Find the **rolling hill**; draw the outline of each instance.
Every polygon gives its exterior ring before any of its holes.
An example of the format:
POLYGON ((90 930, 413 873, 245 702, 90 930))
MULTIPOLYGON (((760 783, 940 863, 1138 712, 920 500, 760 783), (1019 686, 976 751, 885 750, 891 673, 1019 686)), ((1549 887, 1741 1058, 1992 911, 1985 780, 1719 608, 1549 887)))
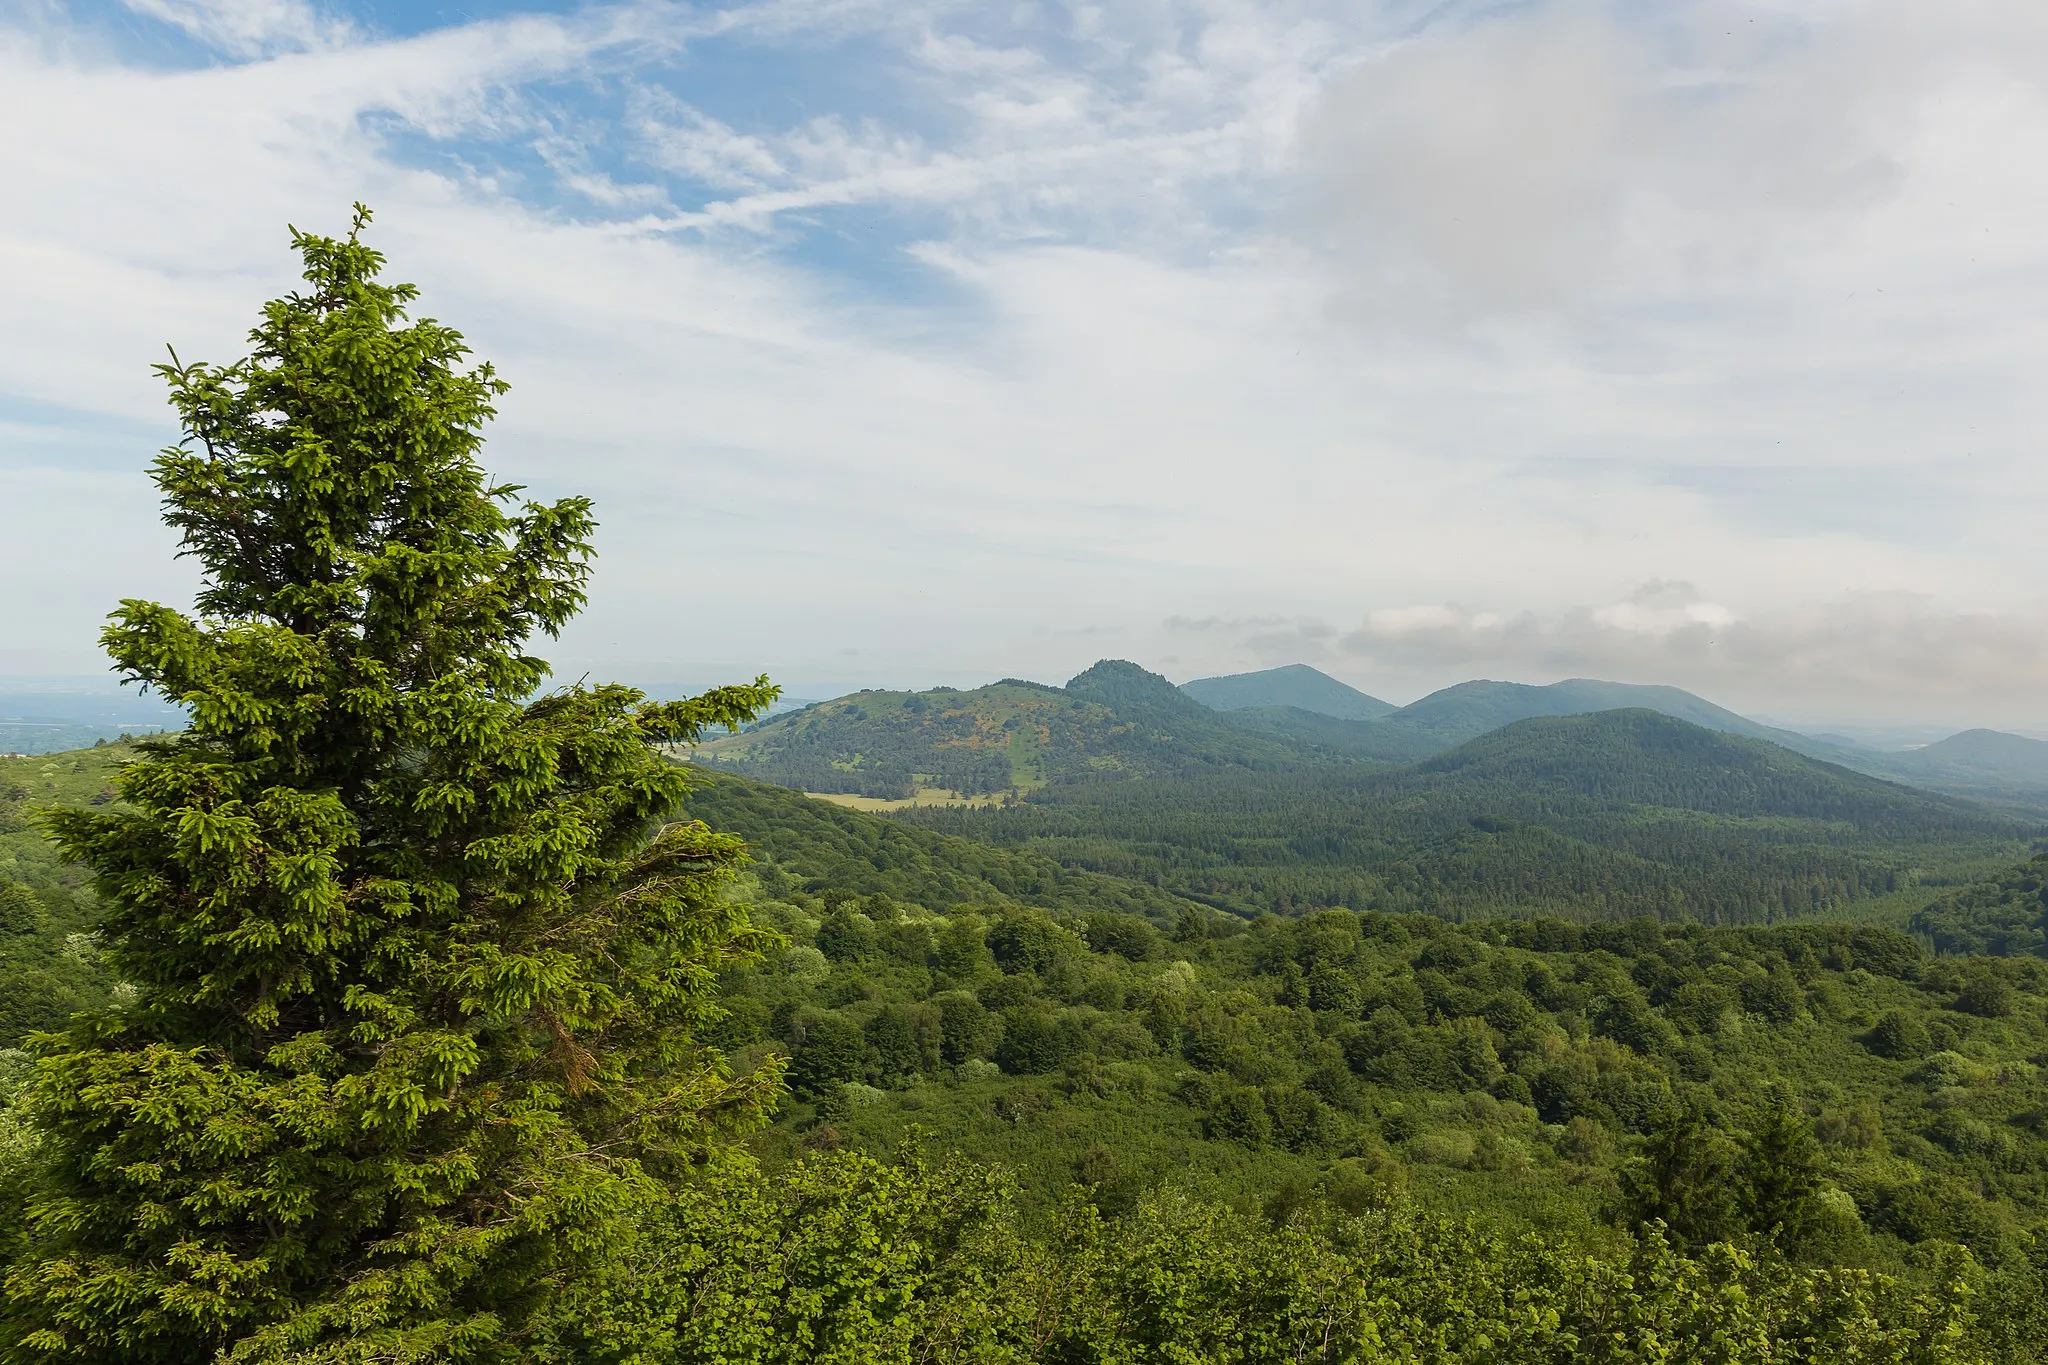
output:
POLYGON ((1371 721, 1398 710, 1393 704, 1372 697, 1303 663, 1263 671, 1199 679, 1181 685, 1184 692, 1219 712, 1254 708, 1292 708, 1318 715, 1353 721, 1371 721))
POLYGON ((1918 911, 1909 923, 1912 931, 1929 941, 1939 953, 2048 957, 2048 853, 2027 863, 1947 896, 1918 911))
POLYGON ((808 791, 901 801, 927 793, 1022 795, 1067 785, 1139 778, 1191 777, 1206 771, 1275 772, 1336 764, 1378 767, 1426 758, 1522 719, 1595 713, 1625 707, 1645 708, 1718 731, 1778 742, 1833 758, 1831 749, 1758 724, 1678 689, 1575 680, 1543 687, 1486 681, 1457 684, 1397 710, 1304 666, 1175 685, 1128 661, 1104 660, 1059 687, 1012 679, 972 690, 866 691, 807 707, 699 746, 694 757, 736 773, 808 791))
POLYGON ((1806 737, 1760 724, 1675 687, 1615 683, 1590 679, 1572 679, 1544 686, 1476 679, 1440 690, 1383 717, 1381 722, 1448 748, 1518 721, 1543 717, 1574 716, 1621 709, 1647 709, 1710 730, 1766 740, 1803 751, 1815 744, 1806 737))
POLYGON ((1000 848, 817 800, 780 786, 710 771, 686 801, 685 814, 748 840, 759 878, 773 894, 831 889, 863 895, 880 894, 940 911, 952 906, 1017 902, 1070 913, 1116 912, 1140 915, 1170 925, 1190 902, 1151 886, 1064 865, 1040 853, 1000 848))
POLYGON ((1988 729, 1973 729, 1909 752, 1900 761, 1905 767, 1943 768, 2040 783, 2048 783, 2048 742, 1988 729))
POLYGON ((1526 720, 1492 731, 1416 766, 1413 773, 1513 793, 1518 803, 1556 797, 1685 810, 1740 819, 1777 817, 1838 823, 1860 831, 1895 830, 1905 832, 1981 822, 1987 814, 1956 800, 1935 796, 1812 759, 1772 743, 1719 732, 1646 708, 1526 720))
POLYGON ((1972 729, 1918 749, 1881 757, 1881 770, 1912 783, 1980 799, 2048 807, 2048 742, 1988 729, 1972 729))
POLYGON ((1281 736, 1308 753, 1328 761, 1376 764, 1409 763, 1442 751, 1443 743, 1427 733, 1374 721, 1348 720, 1289 706, 1285 707, 1251 707, 1227 712, 1229 720, 1236 725, 1281 736))
POLYGON ((1232 712, 1243 723, 1296 736, 1335 756, 1400 761, 1427 756, 1521 720, 1644 708, 1707 729, 1769 742, 1822 761, 1951 796, 2020 807, 2030 819, 2048 815, 2048 742, 1982 729, 1966 731, 1917 750, 1894 752, 1874 749, 1837 736, 1810 735, 1762 724, 1675 687, 1573 679, 1545 686, 1478 680, 1458 684, 1367 720, 1335 725, 1267 709, 1232 712))
POLYGON ((2048 820, 2048 743, 1992 731, 1970 731, 1913 752, 1885 752, 1763 725, 1678 688, 1577 679, 1541 686, 1478 679, 1443 689, 1407 706, 1364 717, 1382 703, 1304 666, 1197 681, 1180 688, 1131 662, 1102 661, 1060 688, 1012 679, 973 690, 869 691, 816 704, 700 746, 695 757, 729 771, 791 787, 887 804, 1020 797, 1103 782, 1194 778, 1206 773, 1277 773, 1336 767, 1366 771, 1418 762, 1526 720, 1644 709, 1714 732, 1761 741, 1829 764, 1950 796, 2008 806, 2023 820, 2048 820))
POLYGON ((1420 763, 1392 769, 1339 766, 1049 790, 1002 810, 926 811, 904 817, 927 827, 1048 854, 1065 863, 1143 881, 1238 913, 1297 912, 1328 905, 1452 914, 1541 911, 1588 919, 1641 914, 1739 924, 1832 910, 1932 881, 1960 884, 2024 855, 2033 826, 1968 803, 1921 793, 1758 741, 1708 730, 1648 710, 1520 721, 1420 763))

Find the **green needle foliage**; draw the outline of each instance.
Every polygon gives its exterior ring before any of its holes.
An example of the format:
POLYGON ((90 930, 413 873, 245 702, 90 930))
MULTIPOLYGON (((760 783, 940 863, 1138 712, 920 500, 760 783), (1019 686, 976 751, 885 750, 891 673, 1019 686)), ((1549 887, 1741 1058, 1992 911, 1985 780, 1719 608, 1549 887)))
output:
POLYGON ((487 481, 476 456, 502 382, 444 325, 407 316, 414 288, 378 282, 383 257, 359 241, 367 210, 344 240, 295 233, 307 288, 266 306, 249 357, 232 366, 161 365, 188 440, 155 462, 167 517, 205 573, 196 615, 127 600, 102 636, 120 672, 188 706, 190 731, 146 744, 115 781, 122 804, 53 812, 45 823, 67 856, 90 869, 104 906, 103 949, 133 999, 36 1042, 41 1055, 26 1107, 41 1175, 29 1198, 29 1242, 7 1278, 11 1359, 99 1361, 515 1359, 526 1322, 672 1163, 690 1161, 721 1128, 757 1116, 777 1088, 773 1066, 738 1080, 697 1035, 714 1017, 717 973, 767 942, 725 891, 743 845, 700 824, 668 824, 687 779, 652 748, 756 716, 776 694, 765 680, 663 705, 616 685, 535 694, 547 672, 524 643, 559 630, 583 604, 594 520, 584 498, 537 505, 487 481))

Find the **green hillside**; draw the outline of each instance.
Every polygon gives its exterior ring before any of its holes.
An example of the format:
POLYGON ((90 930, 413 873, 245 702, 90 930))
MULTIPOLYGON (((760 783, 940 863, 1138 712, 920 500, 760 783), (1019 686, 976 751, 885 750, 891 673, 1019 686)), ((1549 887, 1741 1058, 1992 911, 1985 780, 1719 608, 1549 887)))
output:
POLYGON ((1495 730, 1417 766, 1418 773, 1515 790, 1535 798, 1548 794, 1689 810, 1731 817, 1788 817, 1842 823, 1863 831, 1920 831, 2001 819, 1961 802, 1923 793, 1804 756, 1773 744, 1718 732, 1651 710, 1608 710, 1588 715, 1532 719, 1495 730))
POLYGON ((2048 743, 1988 730, 1968 731, 1918 750, 1901 753, 1876 750, 1837 738, 1818 737, 1761 724, 1678 688, 1575 679, 1541 687, 1493 681, 1472 681, 1449 687, 1378 719, 1379 734, 1351 738, 1349 751, 1375 757, 1411 752, 1419 755, 1467 741, 1522 719, 1588 714, 1615 709, 1647 709, 1708 729, 1769 742, 1816 759, 1943 794, 2016 807, 2030 818, 2048 817, 2048 743))
POLYGON ((1229 720, 1236 725, 1277 735, 1324 761, 1378 764, 1411 762, 1442 751, 1442 744, 1427 734, 1375 721, 1347 720, 1294 707, 1249 707, 1228 712, 1229 720))
POLYGON ((1906 753, 1900 761, 1910 766, 1949 767, 2048 785, 2048 742, 1988 729, 1973 729, 1906 753))
POLYGON ((118 743, 75 751, 0 759, 0 1049, 17 1047, 25 1033, 61 1027, 75 1011, 105 1005, 112 984, 102 969, 91 931, 99 916, 84 872, 59 861, 54 848, 32 823, 33 812, 46 806, 106 804, 112 796, 108 783, 115 765, 133 755, 133 743, 118 743))
POLYGON ((1835 1264, 1904 1267, 1919 1243, 1959 1240, 1993 1265, 2022 1265, 2032 1231, 2048 1225, 2048 1086, 2030 1059, 2048 1048, 2048 964, 1932 961, 1903 933, 1831 923, 1762 930, 1531 920, 1453 926, 1435 918, 1330 912, 1296 921, 1200 922, 1168 937, 1124 916, 1055 916, 996 904, 946 910, 829 890, 761 904, 794 945, 763 967, 734 974, 723 1038, 734 1049, 786 1049, 796 1092, 759 1148, 780 1158, 825 1145, 889 1153, 914 1125, 934 1133, 940 1148, 1007 1165, 1041 1205, 1082 1181, 1105 1209, 1127 1208, 1163 1184, 1266 1208, 1275 1217, 1324 1197, 1370 1205, 1394 1198, 1599 1246, 1644 1216, 1735 1231, 1746 1215, 1739 1144, 1781 1114, 1813 1184, 1796 1223, 1794 1257, 1835 1264), (1708 1167, 1722 1160, 1724 1188, 1659 1187, 1641 1162, 1661 1136, 1678 1135, 1708 1167))
POLYGON ((1903 788, 1752 740, 1717 733, 1646 711, 1523 721, 1430 760, 1398 769, 1343 767, 1056 789, 1001 810, 922 811, 900 817, 931 828, 1048 854, 1066 863, 1139 880, 1240 913, 1295 912, 1329 906, 1460 915, 1543 912, 1592 919, 1639 915, 1747 924, 1843 909, 1927 883, 1958 885, 2021 857, 2035 828, 1984 808, 1903 788))
POLYGON ((1965 731, 1916 750, 1882 755, 1873 760, 1857 754, 1856 763, 1918 785, 1994 802, 2020 805, 2048 813, 2048 742, 1986 729, 1965 731))
POLYGON ((872 691, 824 702, 699 746, 693 757, 735 772, 803 790, 904 800, 925 787, 964 793, 1029 792, 1051 785, 1176 776, 1214 769, 1273 770, 1317 761, 1317 754, 1287 737, 1233 724, 1156 675, 1123 661, 1103 661, 1059 688, 1014 679, 968 691, 941 689, 920 693, 872 691))
POLYGON ((1909 922, 1912 932, 1925 938, 1939 953, 2048 957, 2048 853, 1937 900, 1916 913, 1909 922))
POLYGON ((1619 709, 1651 710, 1711 730, 1768 740, 1802 751, 1812 743, 1802 736, 1767 727, 1675 687, 1613 683, 1587 679, 1571 679, 1543 687, 1478 679, 1445 688, 1384 717, 1386 725, 1429 738, 1445 749, 1523 719, 1580 715, 1619 709))
POLYGON ((1347 720, 1371 721, 1393 712, 1397 707, 1362 692, 1307 665, 1295 664, 1263 671, 1198 679, 1181 685, 1183 691, 1215 710, 1231 711, 1253 708, 1294 708, 1318 715, 1347 720))
POLYGON ((2012 807, 2021 819, 2048 819, 2048 779, 2037 775, 2047 743, 1985 731, 1968 733, 1915 753, 1889 754, 1764 726, 1677 688, 1576 679, 1541 687, 1490 681, 1460 683, 1396 710, 1304 666, 1203 680, 1180 687, 1128 661, 1102 661, 1060 688, 1012 679, 974 690, 867 691, 806 707, 698 746, 693 757, 739 774, 807 791, 867 798, 876 803, 947 804, 1134 779, 1192 779, 1223 772, 1276 773, 1332 766, 1371 768, 1413 763, 1524 720, 1643 708, 1714 731, 1765 741, 1828 763, 1947 794, 2012 807))
POLYGON ((774 893, 840 891, 859 895, 880 894, 941 909, 960 904, 1017 903, 1074 913, 1117 911, 1171 925, 1194 904, 1150 885, 1065 866, 1042 854, 996 847, 840 807, 779 786, 707 770, 686 804, 686 815, 740 834, 749 842, 760 883, 774 893))

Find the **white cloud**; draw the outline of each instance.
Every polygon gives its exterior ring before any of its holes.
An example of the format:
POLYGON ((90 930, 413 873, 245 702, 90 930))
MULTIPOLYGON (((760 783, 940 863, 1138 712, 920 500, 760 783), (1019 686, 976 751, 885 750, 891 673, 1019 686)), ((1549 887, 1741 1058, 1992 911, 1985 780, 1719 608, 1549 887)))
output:
POLYGON ((562 647, 581 666, 831 675, 856 656, 884 678, 1063 677, 1110 651, 1197 672, 1300 659, 1416 687, 1468 671, 1608 673, 1693 684, 1764 706, 1776 695, 2010 709, 2028 705, 2048 494, 2038 373, 2048 360, 2048 70, 2031 7, 1861 4, 1810 15, 1710 0, 1657 10, 1568 6, 1436 10, 1215 2, 1075 10, 773 4, 713 12, 644 4, 491 20, 387 40, 306 9, 180 8, 186 28, 237 59, 198 69, 148 65, 27 30, 0 30, 0 120, 38 132, 0 147, 11 209, 0 235, 0 393, 60 434, 0 451, 10 501, 34 509, 14 545, 24 572, 64 539, 144 548, 74 565, 60 609, 17 600, 0 610, 0 634, 27 649, 85 648, 101 605, 143 589, 161 536, 133 474, 168 432, 146 368, 170 339, 187 355, 233 355, 258 301, 290 283, 283 224, 334 229, 358 196, 378 207, 377 244, 514 381, 490 460, 541 492, 593 491, 605 522, 593 610, 562 647), (745 41, 750 71, 856 39, 886 99, 850 86, 721 103, 702 45, 745 41), (851 205, 918 240, 868 248, 834 211, 851 205))
POLYGON ((322 14, 304 0, 122 0, 129 10, 170 25, 203 43, 235 57, 250 57, 334 45, 347 39, 351 28, 345 20, 322 14))
POLYGON ((1849 720, 1913 715, 1962 723, 2038 726, 2048 681, 2048 599, 2000 612, 1953 610, 1911 593, 1861 593, 1741 614, 1703 598, 1691 584, 1663 581, 1644 584, 1611 602, 1546 610, 1492 610, 1443 602, 1373 608, 1352 628, 1340 631, 1319 620, 1276 616, 1168 618, 1155 638, 1182 659, 1176 677, 1308 661, 1390 700, 1403 701, 1475 676, 1544 683, 1575 677, 1683 686, 1732 706, 1849 720))
POLYGON ((2038 119, 2048 19, 2037 5, 1978 2, 1933 9, 1904 0, 1799 9, 1739 0, 1699 0, 1659 8, 1563 3, 1518 6, 1469 23, 1443 22, 1369 56, 1332 84, 1305 127, 1315 184, 1309 229, 1344 267, 1359 311, 1461 319, 1557 309, 1577 315, 1652 301, 1680 304, 1727 291, 1849 283, 1837 271, 1879 256, 1926 266, 1946 242, 1888 234, 1885 223, 1935 177, 1953 182, 1989 149, 1962 145, 1957 136, 2038 119))
POLYGON ((1870 593, 1744 615, 1698 599, 1685 585, 1658 584, 1614 604, 1552 612, 1487 613, 1441 606, 1375 611, 1338 643, 1352 667, 1399 674, 1466 675, 1470 669, 1494 669, 1540 681, 1576 676, 1679 684, 1740 704, 1834 709, 1837 714, 1894 715, 1914 709, 2032 722, 2048 680, 2048 602, 2015 612, 1947 611, 1912 593, 1870 593))

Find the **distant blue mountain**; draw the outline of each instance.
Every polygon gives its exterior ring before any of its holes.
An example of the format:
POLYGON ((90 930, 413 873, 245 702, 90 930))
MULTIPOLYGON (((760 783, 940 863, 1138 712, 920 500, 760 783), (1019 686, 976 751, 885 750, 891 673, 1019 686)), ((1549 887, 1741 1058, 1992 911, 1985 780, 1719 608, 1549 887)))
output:
POLYGON ((1231 711, 1258 708, 1286 707, 1345 720, 1373 721, 1396 711, 1395 705, 1370 696, 1302 663, 1262 671, 1200 679, 1182 685, 1181 690, 1214 710, 1231 711))

